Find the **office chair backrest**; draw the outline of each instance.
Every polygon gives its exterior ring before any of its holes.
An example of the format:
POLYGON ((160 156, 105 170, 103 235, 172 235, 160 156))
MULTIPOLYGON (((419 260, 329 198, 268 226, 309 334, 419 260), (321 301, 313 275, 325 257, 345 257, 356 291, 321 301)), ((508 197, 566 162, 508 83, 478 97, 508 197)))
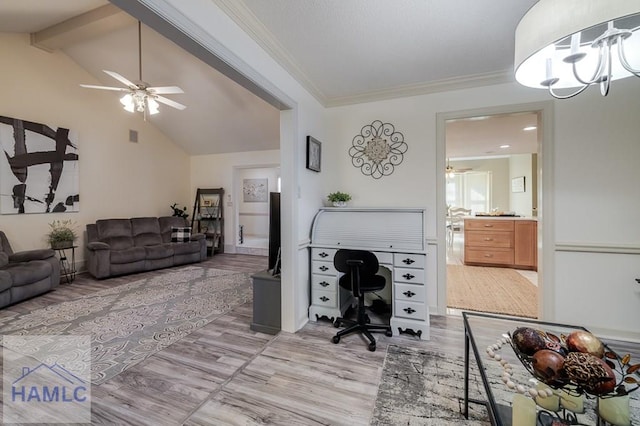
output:
POLYGON ((349 261, 361 261, 360 269, 359 267, 361 276, 369 276, 374 275, 378 272, 379 264, 377 258, 372 252, 361 250, 350 250, 342 249, 337 251, 334 257, 334 267, 340 272, 346 273, 350 272, 351 265, 349 261))

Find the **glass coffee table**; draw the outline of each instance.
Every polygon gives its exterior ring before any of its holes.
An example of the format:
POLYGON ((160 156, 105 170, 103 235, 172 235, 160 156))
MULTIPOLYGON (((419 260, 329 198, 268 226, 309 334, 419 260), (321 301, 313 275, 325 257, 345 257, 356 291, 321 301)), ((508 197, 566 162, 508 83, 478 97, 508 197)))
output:
MULTIPOLYGON (((622 410, 622 423, 611 423, 624 425, 625 410, 628 406, 629 425, 640 425, 640 390, 631 393, 627 396, 601 399, 588 395, 583 396, 571 395, 558 390, 553 390, 542 382, 538 382, 522 363, 506 338, 519 327, 529 327, 559 336, 567 336, 572 332, 578 330, 588 331, 583 327, 466 311, 462 313, 465 330, 465 361, 463 415, 468 419, 469 411, 469 403, 477 403, 485 405, 492 425, 506 426, 510 425, 521 426, 528 424, 545 426, 573 424, 580 425, 607 425, 598 414, 598 410, 622 410), (473 353, 487 400, 474 399, 469 397, 470 381, 470 349, 473 353), (529 392, 532 388, 541 391, 539 397, 533 398, 529 392), (505 378, 505 368, 511 374, 505 378)), ((631 353, 631 361, 628 365, 640 362, 640 343, 601 340, 605 345, 605 350, 613 351, 621 357, 631 353)), ((640 375, 636 373, 631 376, 640 382, 640 375)))

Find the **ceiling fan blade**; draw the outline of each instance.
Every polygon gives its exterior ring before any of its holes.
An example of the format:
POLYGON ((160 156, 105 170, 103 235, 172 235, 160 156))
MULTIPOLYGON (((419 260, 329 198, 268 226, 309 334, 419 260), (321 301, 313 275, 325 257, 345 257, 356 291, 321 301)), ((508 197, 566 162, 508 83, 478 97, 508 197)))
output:
POLYGON ((153 98, 159 102, 180 110, 185 110, 186 106, 167 98, 160 96, 154 95, 153 98))
POLYGON ((107 90, 118 91, 123 91, 127 92, 131 89, 113 87, 103 86, 94 85, 80 84, 81 87, 95 89, 107 90))
POLYGON ((162 87, 148 87, 147 90, 148 91, 154 94, 180 94, 185 92, 180 88, 176 86, 164 86, 162 87))
POLYGON ((102 70, 115 79, 119 81, 127 86, 131 89, 134 90, 138 89, 138 85, 135 84, 119 74, 115 72, 106 70, 102 70))

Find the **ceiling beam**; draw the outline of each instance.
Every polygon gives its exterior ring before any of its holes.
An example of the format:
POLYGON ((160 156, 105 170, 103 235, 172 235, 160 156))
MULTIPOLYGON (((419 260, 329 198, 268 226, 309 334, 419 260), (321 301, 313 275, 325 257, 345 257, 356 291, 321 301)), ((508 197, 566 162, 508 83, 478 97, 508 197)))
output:
POLYGON ((135 19, 112 4, 107 4, 34 33, 31 33, 31 45, 49 52, 60 49, 84 40, 104 35, 135 23, 135 19))

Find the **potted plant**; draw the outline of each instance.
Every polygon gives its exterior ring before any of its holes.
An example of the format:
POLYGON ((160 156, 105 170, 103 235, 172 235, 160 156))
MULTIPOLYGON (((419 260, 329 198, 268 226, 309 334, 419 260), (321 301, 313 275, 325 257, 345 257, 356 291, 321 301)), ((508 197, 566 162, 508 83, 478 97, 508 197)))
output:
POLYGON ((347 202, 351 200, 351 196, 349 194, 338 191, 336 192, 330 193, 327 197, 328 201, 332 203, 333 206, 338 207, 343 207, 347 205, 347 202))
POLYGON ((72 246, 77 237, 75 229, 74 230, 75 224, 72 220, 55 220, 49 224, 51 229, 47 236, 48 241, 52 249, 67 248, 72 246))

